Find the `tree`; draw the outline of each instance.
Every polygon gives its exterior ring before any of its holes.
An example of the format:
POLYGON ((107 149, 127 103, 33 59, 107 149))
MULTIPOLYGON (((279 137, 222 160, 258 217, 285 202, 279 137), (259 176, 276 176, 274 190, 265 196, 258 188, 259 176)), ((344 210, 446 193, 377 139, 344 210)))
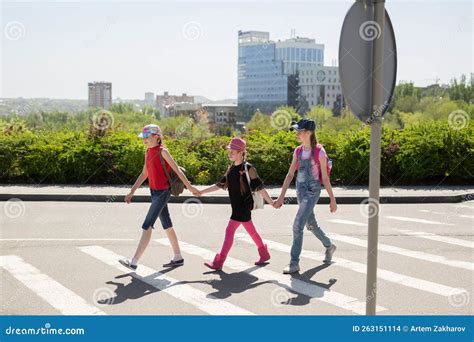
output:
POLYGON ((448 93, 451 100, 461 100, 467 103, 474 103, 474 74, 471 73, 469 84, 465 75, 461 75, 459 83, 456 78, 453 79, 448 89, 448 93))
POLYGON ((263 114, 259 111, 257 111, 253 116, 250 121, 247 122, 245 126, 246 131, 249 132, 253 130, 257 130, 262 132, 263 133, 269 133, 274 130, 271 124, 271 117, 268 115, 263 114))
POLYGON ((135 108, 133 104, 129 103, 115 103, 111 105, 108 110, 115 113, 119 113, 121 114, 129 112, 135 112, 135 108))
POLYGON ((323 106, 319 105, 317 106, 312 108, 310 112, 306 114, 306 118, 312 119, 316 122, 317 128, 323 128, 328 120, 333 117, 333 113, 328 109, 323 106))
POLYGON ((161 113, 159 109, 154 107, 150 105, 144 105, 142 111, 144 114, 153 116, 155 119, 160 120, 161 116, 161 113))
POLYGON ((293 107, 299 115, 303 115, 309 110, 309 106, 307 100, 303 95, 300 88, 299 83, 299 73, 297 70, 296 73, 288 76, 288 91, 287 102, 288 106, 293 107))

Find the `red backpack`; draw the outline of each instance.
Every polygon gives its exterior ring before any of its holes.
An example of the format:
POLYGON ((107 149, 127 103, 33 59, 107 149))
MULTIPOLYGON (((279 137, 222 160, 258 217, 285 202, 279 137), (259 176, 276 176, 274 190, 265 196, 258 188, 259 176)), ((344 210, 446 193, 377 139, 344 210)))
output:
MULTIPOLYGON (((314 160, 319 169, 319 179, 321 184, 323 184, 322 181, 322 177, 321 166, 319 160, 319 154, 323 146, 321 144, 317 144, 315 149, 313 150, 314 156, 314 160)), ((297 147, 295 151, 297 158, 296 170, 298 170, 299 166, 299 160, 300 160, 303 149, 302 150, 303 145, 301 145, 297 147)), ((328 156, 327 167, 327 174, 329 178, 332 168, 332 161, 328 156)))

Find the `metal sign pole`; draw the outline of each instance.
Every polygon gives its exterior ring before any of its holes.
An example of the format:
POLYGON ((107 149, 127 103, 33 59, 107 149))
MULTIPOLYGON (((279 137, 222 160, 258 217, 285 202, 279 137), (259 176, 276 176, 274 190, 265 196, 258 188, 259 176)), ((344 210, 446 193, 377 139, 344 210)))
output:
POLYGON ((366 299, 366 315, 376 315, 377 277, 378 232, 379 216, 378 218, 379 208, 380 174, 381 156, 381 129, 382 124, 381 120, 383 111, 383 75, 384 41, 385 11, 384 0, 373 0, 374 4, 374 19, 376 26, 380 31, 379 37, 373 40, 372 84, 371 101, 373 109, 371 119, 370 165, 369 182, 369 198, 368 241, 367 268, 366 299))

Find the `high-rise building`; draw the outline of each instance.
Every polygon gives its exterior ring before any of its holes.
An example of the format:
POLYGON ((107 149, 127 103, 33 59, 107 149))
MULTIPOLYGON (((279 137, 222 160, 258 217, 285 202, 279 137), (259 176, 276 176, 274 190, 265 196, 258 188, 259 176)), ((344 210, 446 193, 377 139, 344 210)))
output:
POLYGON ((299 71, 299 84, 301 95, 305 98, 309 108, 319 105, 323 106, 334 111, 339 111, 342 107, 342 94, 338 67, 322 66, 304 66, 299 71))
POLYGON ((283 71, 285 75, 295 74, 301 67, 308 66, 322 66, 324 62, 324 44, 316 44, 315 39, 300 37, 295 38, 291 38, 283 41, 279 41, 275 43, 276 47, 276 59, 283 62, 283 71))
POLYGON ((238 36, 238 114, 237 121, 245 122, 249 120, 255 111, 258 109, 263 112, 270 112, 279 105, 287 102, 287 78, 283 71, 283 62, 275 59, 276 46, 275 42, 269 41, 269 32, 253 31, 249 31, 245 32, 239 31, 238 36))
POLYGON ((112 83, 104 82, 95 82, 91 83, 88 83, 88 101, 89 107, 97 107, 107 109, 111 106, 112 102, 112 83))
POLYGON ((329 89, 320 87, 336 77, 329 77, 321 85, 314 76, 310 84, 305 76, 303 83, 301 72, 308 69, 313 71, 321 69, 328 73, 332 71, 331 67, 324 67, 324 45, 316 43, 314 39, 302 37, 296 37, 281 41, 272 41, 268 32, 256 31, 238 31, 238 37, 239 52, 238 57, 238 110, 237 119, 238 123, 247 122, 257 109, 264 113, 270 113, 277 107, 281 105, 293 105, 302 95, 308 104, 309 108, 316 105, 323 105, 329 108, 333 109, 332 92, 332 85, 337 86, 340 92, 339 80, 335 83, 328 84, 329 89), (314 101, 313 91, 317 85, 323 92, 323 96, 320 95, 321 101, 314 101))
POLYGON ((144 99, 146 104, 155 104, 155 96, 153 92, 145 92, 145 97, 144 99))

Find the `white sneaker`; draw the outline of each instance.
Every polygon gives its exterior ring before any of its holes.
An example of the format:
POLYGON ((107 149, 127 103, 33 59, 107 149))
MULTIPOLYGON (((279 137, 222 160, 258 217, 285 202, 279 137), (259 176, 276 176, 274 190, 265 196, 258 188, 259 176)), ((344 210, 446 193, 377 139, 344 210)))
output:
POLYGON ((332 257, 336 249, 336 245, 332 244, 331 246, 326 249, 325 255, 325 259, 322 261, 325 263, 330 263, 332 261, 332 257))
POLYGON ((288 264, 283 270, 283 274, 290 274, 294 273, 299 272, 300 268, 299 265, 295 264, 297 265, 292 264, 288 264))

